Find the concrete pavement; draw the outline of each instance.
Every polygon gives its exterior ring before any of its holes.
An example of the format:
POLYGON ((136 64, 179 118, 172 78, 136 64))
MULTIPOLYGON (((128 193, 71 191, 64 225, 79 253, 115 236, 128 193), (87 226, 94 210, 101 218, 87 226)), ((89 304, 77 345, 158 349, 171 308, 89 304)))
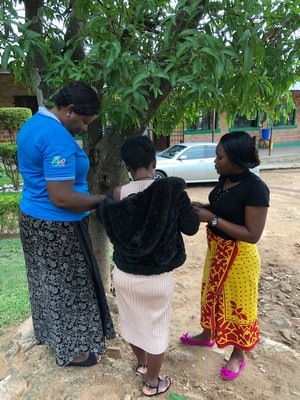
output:
POLYGON ((283 146, 281 147, 276 147, 272 149, 259 149, 259 157, 261 161, 260 168, 261 170, 268 169, 277 169, 296 168, 300 168, 300 146, 283 146))

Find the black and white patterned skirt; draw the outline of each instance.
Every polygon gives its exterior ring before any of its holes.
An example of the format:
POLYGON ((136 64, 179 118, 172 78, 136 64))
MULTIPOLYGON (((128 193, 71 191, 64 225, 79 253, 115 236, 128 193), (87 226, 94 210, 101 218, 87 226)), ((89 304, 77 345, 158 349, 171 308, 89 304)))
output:
POLYGON ((96 288, 95 273, 90 264, 91 248, 82 250, 84 246, 78 235, 76 225, 87 232, 88 217, 79 223, 50 221, 42 220, 32 217, 20 211, 19 219, 20 233, 25 259, 30 296, 31 310, 35 337, 38 344, 51 346, 56 354, 56 361, 59 366, 64 366, 81 354, 88 352, 98 353, 105 351, 105 339, 116 337, 99 273, 97 278, 100 283, 96 288))

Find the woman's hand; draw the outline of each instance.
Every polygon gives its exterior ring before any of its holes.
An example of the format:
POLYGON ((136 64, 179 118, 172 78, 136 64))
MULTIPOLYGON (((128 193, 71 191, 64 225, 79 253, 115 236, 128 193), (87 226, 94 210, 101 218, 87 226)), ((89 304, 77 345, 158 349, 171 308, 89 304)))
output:
POLYGON ((195 207, 204 208, 209 208, 210 206, 210 204, 208 203, 204 203, 192 201, 191 204, 194 208, 195 205, 195 207))
POLYGON ((213 213, 206 208, 204 207, 208 205, 196 202, 192 202, 192 206, 195 212, 198 216, 200 221, 203 222, 209 222, 213 219, 214 215, 213 213))

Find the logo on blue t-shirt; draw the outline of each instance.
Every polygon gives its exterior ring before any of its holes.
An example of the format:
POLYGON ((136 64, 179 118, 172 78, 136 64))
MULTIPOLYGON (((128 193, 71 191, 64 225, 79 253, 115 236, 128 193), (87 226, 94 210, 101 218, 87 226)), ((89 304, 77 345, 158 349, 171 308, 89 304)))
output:
POLYGON ((66 159, 65 158, 61 158, 61 156, 56 156, 52 159, 51 164, 54 167, 60 167, 65 165, 66 161, 66 159))

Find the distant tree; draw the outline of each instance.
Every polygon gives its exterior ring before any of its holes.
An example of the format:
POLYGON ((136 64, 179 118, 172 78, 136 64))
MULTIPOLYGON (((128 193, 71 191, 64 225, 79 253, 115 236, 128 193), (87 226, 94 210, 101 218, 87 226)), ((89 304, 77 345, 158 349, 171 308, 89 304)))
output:
POLYGON ((10 143, 0 143, 0 159, 3 165, 4 170, 7 176, 10 178, 15 189, 20 189, 20 178, 17 159, 17 150, 15 142, 16 136, 19 129, 23 124, 32 114, 31 110, 27 108, 15 107, 9 107, 7 108, 0 108, 0 130, 8 131, 10 136, 10 143))
POLYGON ((30 118, 32 114, 31 110, 27 108, 17 107, 8 107, 4 108, 0 108, 0 130, 8 131, 10 136, 11 143, 15 142, 16 136, 19 129, 23 124, 26 120, 30 118))
MULTIPOLYGON (((269 112, 284 101, 287 107, 292 107, 289 89, 299 76, 299 37, 300 17, 297 2, 290 0, 262 0, 255 2, 247 0, 182 0, 173 2, 161 0, 104 0, 64 0, 59 2, 39 0, 10 1, 4 0, 0 17, 0 47, 2 68, 11 67, 17 80, 33 87, 37 94, 39 103, 62 84, 72 80, 83 80, 93 85, 98 91, 101 102, 101 114, 84 140, 84 146, 91 159, 89 181, 91 192, 106 192, 124 179, 125 175, 120 166, 119 148, 126 137, 142 134, 150 122, 156 120, 156 134, 168 134, 183 120, 191 121, 202 110, 216 109, 220 112, 226 111, 229 119, 237 113, 249 115, 257 110, 269 112), (16 5, 20 3, 24 5, 26 18, 22 21, 16 5), (109 124, 110 130, 104 129, 109 124)), ((106 255, 104 235, 92 223, 93 236, 98 236, 96 247, 97 253, 103 248, 106 255)))

